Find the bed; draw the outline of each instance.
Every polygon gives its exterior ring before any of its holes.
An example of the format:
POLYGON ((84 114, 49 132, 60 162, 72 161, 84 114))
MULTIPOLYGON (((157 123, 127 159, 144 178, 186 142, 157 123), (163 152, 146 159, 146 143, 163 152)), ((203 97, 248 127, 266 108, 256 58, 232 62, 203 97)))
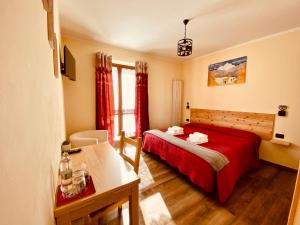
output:
POLYGON ((200 145, 206 148, 217 151, 227 157, 230 162, 219 171, 215 171, 209 163, 198 156, 175 145, 161 138, 150 133, 145 133, 144 136, 142 149, 146 152, 150 152, 156 154, 168 164, 177 168, 179 172, 185 175, 196 185, 208 192, 213 192, 217 193, 219 201, 223 204, 230 196, 236 183, 240 177, 248 171, 254 168, 258 168, 260 163, 259 158, 259 148, 262 138, 267 139, 272 137, 274 122, 274 115, 272 114, 244 114, 226 111, 219 111, 214 110, 208 113, 209 110, 197 109, 191 109, 191 123, 184 125, 184 134, 175 137, 184 140, 192 133, 196 132, 200 132, 208 135, 209 142, 200 145), (241 126, 241 124, 248 124, 247 128, 253 132, 234 128, 234 126, 241 126), (230 124, 231 127, 218 126, 218 120, 220 120, 223 126, 225 121, 235 121, 230 124))

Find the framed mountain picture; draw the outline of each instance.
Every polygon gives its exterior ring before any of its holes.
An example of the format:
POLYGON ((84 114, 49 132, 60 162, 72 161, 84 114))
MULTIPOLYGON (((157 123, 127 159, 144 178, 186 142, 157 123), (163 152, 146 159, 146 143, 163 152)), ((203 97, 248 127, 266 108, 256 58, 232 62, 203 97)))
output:
POLYGON ((245 83, 246 79, 246 74, 247 56, 242 56, 244 57, 241 57, 225 61, 209 65, 208 72, 208 86, 220 86, 245 83))

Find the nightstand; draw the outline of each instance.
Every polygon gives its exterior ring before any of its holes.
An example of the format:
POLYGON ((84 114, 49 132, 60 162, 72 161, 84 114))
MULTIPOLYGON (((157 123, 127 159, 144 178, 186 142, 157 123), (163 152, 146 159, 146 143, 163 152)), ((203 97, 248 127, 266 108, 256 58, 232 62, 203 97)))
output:
POLYGON ((283 140, 275 139, 271 139, 270 141, 271 143, 285 146, 289 146, 291 143, 287 141, 283 140))

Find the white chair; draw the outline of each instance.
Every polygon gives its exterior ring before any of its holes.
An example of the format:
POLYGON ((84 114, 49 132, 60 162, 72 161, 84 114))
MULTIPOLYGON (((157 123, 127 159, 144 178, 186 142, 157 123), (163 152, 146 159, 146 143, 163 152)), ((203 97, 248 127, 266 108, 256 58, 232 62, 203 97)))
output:
POLYGON ((107 130, 89 130, 85 131, 77 132, 71 135, 70 136, 69 138, 71 145, 72 148, 80 147, 90 145, 97 144, 99 143, 108 141, 108 134, 107 130))

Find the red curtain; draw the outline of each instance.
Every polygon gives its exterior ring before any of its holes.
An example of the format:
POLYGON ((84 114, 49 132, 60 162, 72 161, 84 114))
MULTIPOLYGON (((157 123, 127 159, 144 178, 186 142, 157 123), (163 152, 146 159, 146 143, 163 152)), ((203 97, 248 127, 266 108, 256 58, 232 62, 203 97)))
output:
POLYGON ((135 109, 136 129, 136 135, 137 137, 141 137, 144 131, 149 130, 149 122, 148 101, 148 80, 147 63, 139 61, 138 62, 137 60, 135 70, 136 68, 136 105, 135 109))
POLYGON ((114 99, 113 94, 112 71, 112 57, 107 55, 103 53, 97 53, 96 56, 96 129, 101 129, 108 130, 108 138, 110 143, 113 144, 114 130, 114 99))

